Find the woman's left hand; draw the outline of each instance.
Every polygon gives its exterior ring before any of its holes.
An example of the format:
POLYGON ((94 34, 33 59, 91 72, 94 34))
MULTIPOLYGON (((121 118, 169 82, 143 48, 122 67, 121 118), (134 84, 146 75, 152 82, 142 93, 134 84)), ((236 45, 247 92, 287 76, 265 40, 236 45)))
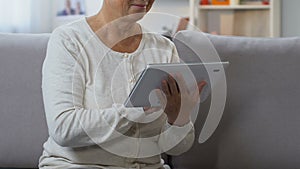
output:
POLYGON ((157 94, 164 107, 165 112, 168 118, 168 122, 173 125, 174 124, 175 125, 182 126, 186 124, 190 121, 190 114, 198 103, 200 98, 199 97, 202 90, 206 83, 205 81, 198 82, 197 86, 198 90, 199 91, 189 91, 185 82, 183 79, 182 75, 175 75, 174 77, 176 78, 177 82, 175 80, 172 76, 170 76, 165 80, 162 81, 162 91, 163 91, 165 95, 164 97, 160 90, 159 89, 157 94))

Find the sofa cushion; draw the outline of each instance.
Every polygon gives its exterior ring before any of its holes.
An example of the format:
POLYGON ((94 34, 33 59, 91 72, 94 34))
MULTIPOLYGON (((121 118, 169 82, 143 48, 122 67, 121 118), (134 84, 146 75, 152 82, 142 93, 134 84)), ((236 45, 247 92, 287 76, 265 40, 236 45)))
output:
MULTIPOLYGON (((300 168, 300 163, 299 159, 300 155, 300 106, 299 102, 300 98, 300 80, 299 76, 300 70, 300 38, 254 38, 230 37, 210 35, 206 35, 215 47, 222 60, 230 61, 230 65, 226 72, 228 93, 225 110, 221 121, 217 129, 210 139, 203 144, 199 144, 196 139, 191 150, 180 156, 172 158, 172 163, 176 169, 197 169, 201 168, 210 169, 277 169, 300 168)), ((208 112, 210 103, 208 101, 200 106, 199 114, 195 124, 196 132, 196 138, 198 137, 208 112)), ((188 46, 176 43, 179 54, 184 58, 188 52, 189 57, 197 57, 194 52, 190 50, 188 46)), ((185 36, 192 43, 197 44, 197 37, 201 37, 200 32, 183 31, 180 36, 185 36)))
POLYGON ((42 152, 42 145, 47 138, 47 130, 44 112, 41 88, 41 71, 42 65, 45 55, 47 43, 49 36, 48 34, 42 35, 26 35, 0 34, 0 139, 0 167, 11 167, 36 168, 38 164, 38 159, 42 152))

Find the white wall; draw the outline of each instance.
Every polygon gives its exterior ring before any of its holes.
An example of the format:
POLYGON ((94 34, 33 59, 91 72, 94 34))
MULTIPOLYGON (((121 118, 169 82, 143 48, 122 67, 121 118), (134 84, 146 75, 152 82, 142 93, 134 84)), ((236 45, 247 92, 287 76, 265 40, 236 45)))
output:
POLYGON ((173 15, 184 17, 187 17, 189 14, 189 0, 155 0, 155 1, 151 10, 151 12, 160 12, 167 13, 173 15))
POLYGON ((88 16, 96 14, 102 6, 103 0, 86 0, 86 4, 87 14, 88 16))
MULTIPOLYGON (((151 13, 142 20, 141 23, 150 30, 158 32, 164 32, 163 27, 174 30, 178 23, 178 17, 183 17, 188 16, 189 12, 189 0, 156 0, 151 11, 149 12, 160 12, 163 14, 151 14, 151 13), (172 14, 168 15, 167 13, 172 14)), ((32 33, 38 33, 51 32, 54 24, 55 12, 54 12, 53 2, 56 0, 34 0, 35 5, 37 6, 32 12, 33 20, 32 29, 32 33)), ((300 12, 299 8, 300 6, 300 0, 282 0, 282 30, 282 36, 300 36, 300 18, 299 20, 300 12)), ((92 15, 98 12, 102 5, 102 0, 86 0, 86 11, 88 16, 92 15)))
POLYGON ((299 20, 300 12, 299 8, 300 6, 300 1, 298 0, 282 0, 282 35, 283 37, 294 36, 300 36, 300 18, 299 20))
POLYGON ((167 31, 162 28, 165 28, 171 30, 172 30, 173 33, 175 29, 176 30, 179 20, 180 17, 188 17, 189 15, 189 0, 155 0, 155 1, 151 10, 146 16, 140 23, 149 30, 152 31, 159 32, 161 33, 167 31))
POLYGON ((52 18, 53 20, 52 13, 52 0, 33 0, 33 8, 31 12, 31 17, 32 21, 31 26, 31 32, 34 33, 47 33, 52 31, 52 18))

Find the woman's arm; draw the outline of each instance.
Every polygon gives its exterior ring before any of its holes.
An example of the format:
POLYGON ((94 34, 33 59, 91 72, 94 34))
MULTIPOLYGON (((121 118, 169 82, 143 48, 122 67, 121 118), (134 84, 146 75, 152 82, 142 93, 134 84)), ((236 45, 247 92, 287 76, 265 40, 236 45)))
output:
POLYGON ((78 52, 70 39, 64 39, 59 35, 54 33, 49 41, 47 55, 43 65, 43 78, 42 87, 45 111, 50 136, 58 144, 65 147, 80 147, 98 144, 101 144, 116 138, 119 136, 118 132, 122 134, 129 130, 133 123, 129 120, 136 120, 144 117, 145 114, 142 108, 126 108, 122 105, 113 104, 111 108, 103 109, 88 109, 84 108, 85 78, 85 69, 77 56, 78 52))
POLYGON ((166 122, 166 124, 163 129, 162 132, 159 137, 159 141, 158 142, 162 152, 164 152, 170 155, 175 155, 173 156, 179 155, 189 150, 193 144, 195 138, 194 129, 192 122, 180 127, 180 126, 171 125, 166 122))
MULTIPOLYGON (((190 120, 190 116, 191 112, 180 113, 180 116, 178 113, 181 106, 181 99, 186 99, 181 96, 182 95, 178 90, 177 92, 178 98, 174 96, 175 95, 170 93, 172 86, 169 84, 166 86, 163 86, 167 84, 162 83, 162 87, 166 97, 168 99, 165 107, 166 119, 165 127, 164 125, 160 134, 158 143, 162 151, 170 155, 179 155, 189 150, 193 143, 195 137, 194 132, 194 128, 193 124, 190 120), (166 87, 170 90, 168 91, 165 89, 166 87)), ((173 45, 173 53, 172 57, 170 61, 172 63, 176 63, 181 62, 176 49, 173 45)), ((174 88, 173 90, 178 89, 175 85, 174 79, 170 78, 168 79, 173 82, 174 88)), ((165 98, 160 98, 163 99, 165 98)))

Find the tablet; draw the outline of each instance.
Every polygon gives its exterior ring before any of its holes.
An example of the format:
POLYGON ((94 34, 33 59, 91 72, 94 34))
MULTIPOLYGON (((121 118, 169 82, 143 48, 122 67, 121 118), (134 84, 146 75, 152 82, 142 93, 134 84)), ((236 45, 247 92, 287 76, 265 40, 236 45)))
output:
POLYGON ((160 100, 156 97, 155 89, 161 89, 162 81, 168 78, 168 75, 172 75, 180 73, 185 81, 186 85, 190 91, 195 89, 196 82, 205 81, 208 83, 203 89, 200 95, 201 101, 202 103, 209 97, 211 90, 211 83, 209 78, 209 74, 212 76, 224 73, 224 68, 230 63, 226 62, 213 62, 211 63, 173 63, 151 64, 147 65, 147 66, 141 74, 125 102, 125 107, 160 107, 161 105, 160 100))

